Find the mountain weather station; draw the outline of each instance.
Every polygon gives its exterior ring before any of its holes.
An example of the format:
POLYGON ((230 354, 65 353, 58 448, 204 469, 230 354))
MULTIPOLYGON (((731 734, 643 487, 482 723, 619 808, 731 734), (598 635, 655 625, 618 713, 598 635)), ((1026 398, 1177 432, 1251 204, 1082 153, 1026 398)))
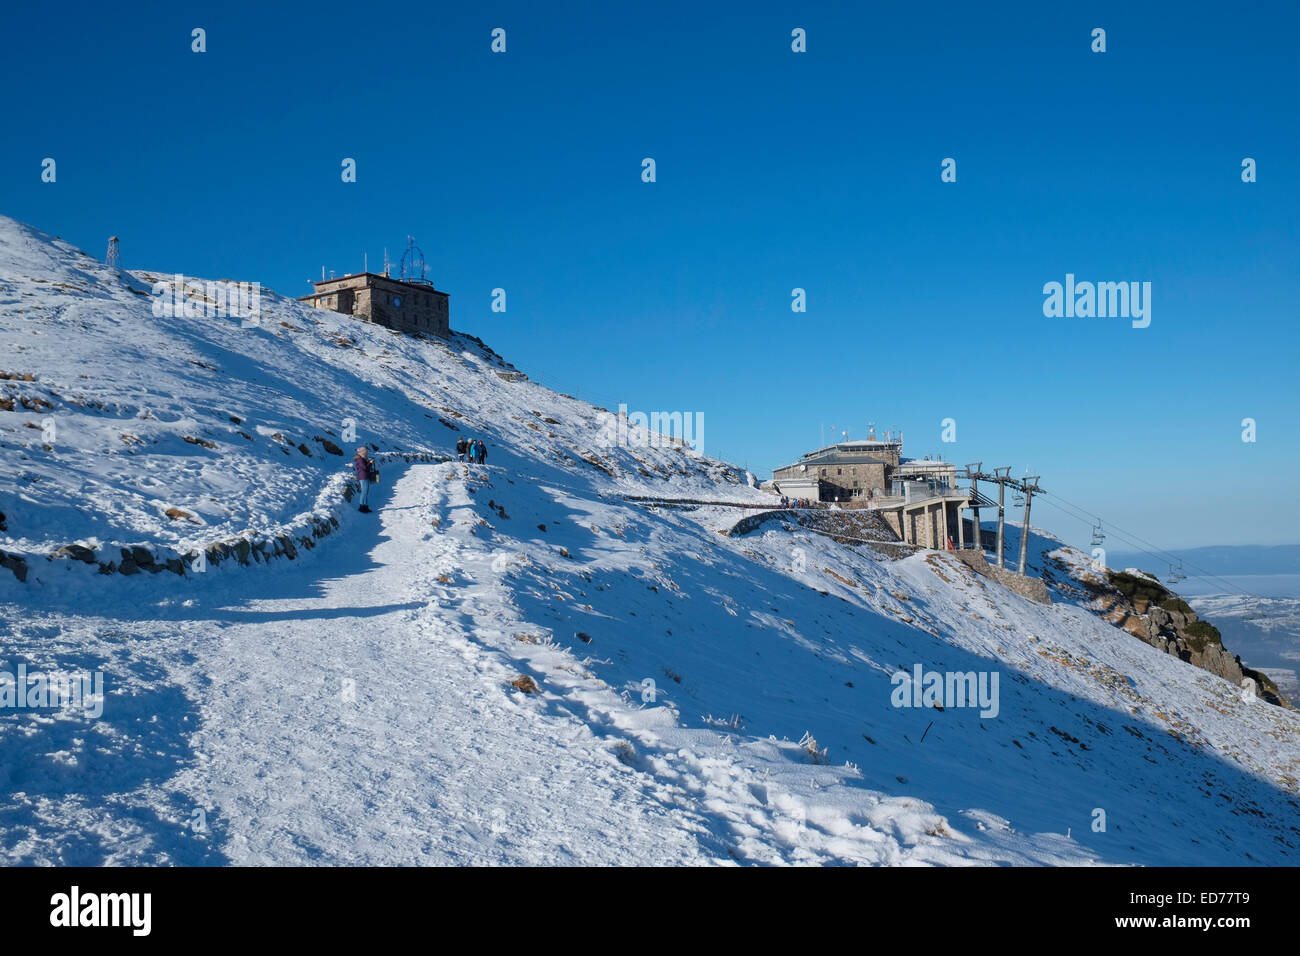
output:
POLYGON ((361 273, 313 281, 314 292, 298 299, 316 307, 341 313, 403 332, 421 332, 444 337, 449 335, 449 295, 436 289, 426 275, 425 257, 409 236, 408 247, 402 259, 400 277, 392 278, 386 261, 383 274, 361 273))

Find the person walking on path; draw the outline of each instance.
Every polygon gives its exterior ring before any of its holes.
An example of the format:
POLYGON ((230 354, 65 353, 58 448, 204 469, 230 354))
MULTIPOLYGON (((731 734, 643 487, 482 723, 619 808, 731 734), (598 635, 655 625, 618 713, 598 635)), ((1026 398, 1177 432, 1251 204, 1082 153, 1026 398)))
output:
POLYGON ((461 435, 456 444, 456 451, 460 461, 466 461, 469 444, 465 438, 461 435))
POLYGON ((478 443, 478 462, 480 465, 485 464, 487 455, 486 445, 481 439, 478 443))
POLYGON ((364 445, 357 449, 353 462, 354 474, 360 484, 360 498, 359 513, 372 513, 368 503, 368 497, 370 485, 378 482, 379 474, 374 460, 369 458, 367 449, 364 445))

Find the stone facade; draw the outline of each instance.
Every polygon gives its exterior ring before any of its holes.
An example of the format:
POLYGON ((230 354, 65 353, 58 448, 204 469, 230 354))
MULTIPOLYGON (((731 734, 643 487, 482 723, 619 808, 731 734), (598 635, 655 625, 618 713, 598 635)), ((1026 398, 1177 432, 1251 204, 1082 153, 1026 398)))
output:
POLYGON ((821 500, 845 500, 869 495, 873 489, 882 489, 886 487, 887 462, 867 455, 830 453, 806 459, 798 463, 777 469, 773 472, 773 481, 779 488, 783 479, 817 479, 821 486, 821 500))
POLYGON ((404 332, 419 332, 446 337, 449 333, 449 296, 428 284, 398 280, 368 272, 313 283, 316 292, 298 299, 320 308, 338 312, 404 332))

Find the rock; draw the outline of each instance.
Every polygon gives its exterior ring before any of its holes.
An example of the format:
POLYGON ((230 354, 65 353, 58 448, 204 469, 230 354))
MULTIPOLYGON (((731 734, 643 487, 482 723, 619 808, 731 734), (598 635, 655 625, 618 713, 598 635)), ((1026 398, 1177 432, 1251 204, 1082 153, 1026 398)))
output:
POLYGON ((27 567, 25 559, 20 555, 0 551, 0 565, 10 570, 15 576, 19 582, 25 583, 27 576, 27 567))
POLYGON ((50 558, 66 558, 90 564, 96 563, 95 551, 83 545, 73 544, 60 547, 50 554, 50 558))

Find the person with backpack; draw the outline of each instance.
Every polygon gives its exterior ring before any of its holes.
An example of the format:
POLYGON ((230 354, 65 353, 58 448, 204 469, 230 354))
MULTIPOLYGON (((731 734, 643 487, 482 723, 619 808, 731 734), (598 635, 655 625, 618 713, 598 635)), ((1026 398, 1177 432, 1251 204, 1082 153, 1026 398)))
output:
POLYGON ((487 455, 486 445, 481 439, 478 443, 478 462, 480 465, 485 464, 487 455))
POLYGON ((466 461, 469 444, 463 436, 460 436, 456 444, 456 450, 460 461, 466 461))
POLYGON ((357 450, 353 463, 354 474, 360 484, 360 498, 359 513, 372 513, 368 504, 368 496, 370 485, 379 481, 379 473, 374 460, 369 458, 366 446, 361 446, 357 450))

